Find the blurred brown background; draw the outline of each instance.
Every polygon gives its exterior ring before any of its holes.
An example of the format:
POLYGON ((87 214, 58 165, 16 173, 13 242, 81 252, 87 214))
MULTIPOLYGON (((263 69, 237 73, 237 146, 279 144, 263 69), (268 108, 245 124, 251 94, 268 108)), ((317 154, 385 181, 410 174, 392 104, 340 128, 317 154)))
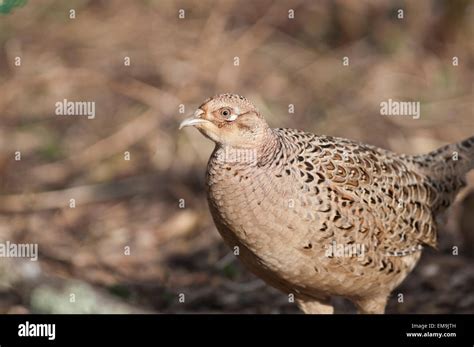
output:
MULTIPOLYGON (((317 133, 351 138, 404 153, 421 153, 474 134, 473 91, 474 51, 473 45, 474 7, 472 1, 182 1, 160 0, 69 1, 35 0, 0 17, 0 242, 39 243, 39 262, 13 258, 0 258, 0 313, 39 312, 244 312, 252 313, 299 312, 286 296, 268 287, 244 269, 222 242, 210 218, 204 192, 204 171, 213 145, 195 130, 178 131, 177 124, 208 96, 231 91, 245 96, 257 104, 272 126, 300 128, 317 133), (380 116, 380 103, 389 99, 421 102, 421 118, 380 116), (55 115, 56 101, 96 101, 96 118, 55 115), (76 199, 76 208, 69 208, 70 198, 76 199), (294 104, 295 114, 288 113, 288 104, 294 104), (21 66, 15 66, 15 57, 21 57, 21 66), (349 66, 343 66, 343 57, 349 57, 349 66), (289 9, 294 10, 294 19, 288 19, 289 9), (21 160, 14 160, 16 151, 21 152, 21 160), (76 19, 70 19, 70 9, 74 9, 76 19), (403 9, 403 19, 398 18, 398 9, 403 9), (130 57, 130 66, 124 65, 125 57, 130 57), (458 57, 459 65, 453 66, 453 57, 458 57), (185 303, 179 302, 180 294, 185 294, 185 303), (125 151, 130 153, 130 160, 124 160, 125 151)), ((439 250, 427 250, 417 268, 394 294, 387 311, 393 313, 474 313, 473 225, 474 193, 466 188, 441 231, 439 250), (452 255, 453 246, 459 247, 459 255, 452 255)), ((350 313, 354 309, 341 300, 337 306, 350 313)))

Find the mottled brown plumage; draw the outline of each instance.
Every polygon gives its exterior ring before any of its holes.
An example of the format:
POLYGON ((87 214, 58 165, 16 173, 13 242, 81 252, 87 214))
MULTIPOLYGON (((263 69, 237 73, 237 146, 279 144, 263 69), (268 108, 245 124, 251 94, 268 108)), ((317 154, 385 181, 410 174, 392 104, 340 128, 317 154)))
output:
POLYGON ((400 155, 372 146, 341 138, 322 136, 291 129, 271 129, 257 109, 245 98, 230 94, 223 94, 207 100, 196 112, 194 117, 183 122, 181 126, 193 125, 217 144, 207 167, 207 185, 209 206, 217 228, 229 247, 239 247, 241 261, 253 272, 271 285, 285 292, 294 294, 300 307, 307 313, 332 313, 331 296, 340 296, 350 299, 363 313, 383 313, 389 295, 413 269, 419 259, 424 246, 436 247, 437 229, 435 218, 449 206, 458 190, 463 186, 465 173, 474 166, 474 136, 458 144, 446 146, 426 155, 412 156, 400 155))

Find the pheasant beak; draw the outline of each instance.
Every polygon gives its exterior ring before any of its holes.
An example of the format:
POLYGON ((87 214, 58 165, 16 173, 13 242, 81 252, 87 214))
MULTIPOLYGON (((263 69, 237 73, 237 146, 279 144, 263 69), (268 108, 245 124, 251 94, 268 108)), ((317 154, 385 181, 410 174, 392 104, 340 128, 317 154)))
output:
POLYGON ((184 127, 191 126, 195 126, 200 124, 211 123, 211 122, 205 119, 201 118, 201 117, 204 113, 205 112, 201 109, 197 109, 193 116, 186 119, 181 122, 178 129, 182 129, 184 127))

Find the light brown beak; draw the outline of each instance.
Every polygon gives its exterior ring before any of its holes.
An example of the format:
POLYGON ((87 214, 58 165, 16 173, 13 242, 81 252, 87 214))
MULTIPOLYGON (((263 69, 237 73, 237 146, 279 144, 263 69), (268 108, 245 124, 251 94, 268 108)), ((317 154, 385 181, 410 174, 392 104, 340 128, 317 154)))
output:
POLYGON ((210 123, 209 121, 201 118, 201 116, 204 112, 203 110, 199 109, 198 108, 192 117, 187 118, 180 123, 179 128, 180 129, 182 129, 184 127, 191 126, 195 126, 199 124, 210 123))

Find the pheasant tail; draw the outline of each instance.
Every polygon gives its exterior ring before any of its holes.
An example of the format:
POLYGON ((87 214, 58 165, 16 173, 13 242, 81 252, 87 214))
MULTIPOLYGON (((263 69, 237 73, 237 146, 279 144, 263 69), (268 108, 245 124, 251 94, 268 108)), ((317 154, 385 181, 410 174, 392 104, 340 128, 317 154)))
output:
POLYGON ((436 150, 424 155, 413 156, 412 160, 419 169, 426 174, 439 194, 436 202, 434 202, 433 211, 438 212, 443 210, 451 204, 459 190, 466 184, 465 177, 468 171, 474 168, 474 136, 457 143, 448 145, 441 147, 436 150))

